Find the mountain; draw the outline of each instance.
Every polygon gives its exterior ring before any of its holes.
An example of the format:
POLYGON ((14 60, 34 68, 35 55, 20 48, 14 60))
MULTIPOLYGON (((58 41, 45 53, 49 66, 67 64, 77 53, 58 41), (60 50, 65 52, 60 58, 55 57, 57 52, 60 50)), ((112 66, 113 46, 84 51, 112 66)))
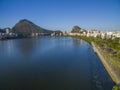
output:
POLYGON ((80 33, 85 32, 87 31, 83 29, 78 26, 74 26, 72 29, 71 33, 80 33))
POLYGON ((79 33, 81 29, 79 26, 75 26, 73 27, 71 32, 74 33, 79 33))
POLYGON ((48 30, 47 30, 37 25, 26 19, 22 19, 24 20, 20 20, 12 29, 15 33, 19 34, 30 35, 33 33, 48 33, 49 34, 53 32, 54 31, 48 30))

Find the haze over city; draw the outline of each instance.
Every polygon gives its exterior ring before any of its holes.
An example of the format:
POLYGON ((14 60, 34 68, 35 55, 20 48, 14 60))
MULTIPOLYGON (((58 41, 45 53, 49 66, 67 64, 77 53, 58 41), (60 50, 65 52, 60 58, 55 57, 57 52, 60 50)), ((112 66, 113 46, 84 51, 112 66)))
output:
POLYGON ((71 28, 75 25, 77 25, 85 29, 89 29, 108 30, 115 30, 119 31, 120 29, 120 1, 118 0, 0 0, 0 28, 10 27, 11 29, 19 20, 23 19, 27 19, 33 22, 38 25, 51 30, 58 30, 67 31, 71 31, 71 28))

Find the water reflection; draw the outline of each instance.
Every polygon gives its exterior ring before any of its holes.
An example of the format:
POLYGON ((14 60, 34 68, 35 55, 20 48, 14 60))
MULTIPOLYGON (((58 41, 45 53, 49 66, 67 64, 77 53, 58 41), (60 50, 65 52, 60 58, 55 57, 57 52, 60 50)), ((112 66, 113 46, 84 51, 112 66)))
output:
POLYGON ((74 46, 78 46, 82 44, 83 42, 83 40, 79 39, 77 39, 73 38, 72 41, 74 46))
POLYGON ((12 55, 13 45, 13 41, 9 40, 11 41, 8 41, 8 44, 7 51, 8 49, 7 53, 8 51, 8 56, 11 56, 12 55))
POLYGON ((5 57, 9 56, 12 56, 14 48, 13 40, 10 40, 6 41, 0 41, 0 55, 3 56, 7 56, 5 57))
MULTIPOLYGON (((33 53, 37 46, 36 47, 37 43, 36 45, 36 39, 22 39, 18 41, 17 41, 16 45, 17 43, 17 48, 20 54, 25 57, 30 57, 33 53)), ((40 40, 39 41, 40 43, 40 40)))

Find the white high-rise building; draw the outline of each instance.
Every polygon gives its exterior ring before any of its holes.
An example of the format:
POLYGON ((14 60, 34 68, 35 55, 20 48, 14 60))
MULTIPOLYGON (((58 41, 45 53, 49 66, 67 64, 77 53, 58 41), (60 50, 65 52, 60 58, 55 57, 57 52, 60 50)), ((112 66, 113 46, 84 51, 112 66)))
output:
POLYGON ((7 27, 6 30, 6 34, 9 34, 10 31, 7 27))

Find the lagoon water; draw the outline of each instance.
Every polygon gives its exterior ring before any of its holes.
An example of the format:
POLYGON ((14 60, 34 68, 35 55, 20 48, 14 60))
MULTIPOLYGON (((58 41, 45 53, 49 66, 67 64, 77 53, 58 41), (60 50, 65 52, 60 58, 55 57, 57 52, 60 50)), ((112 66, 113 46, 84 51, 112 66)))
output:
POLYGON ((19 39, 10 40, 0 41, 0 90, 4 89, 11 90, 17 89, 22 90, 111 90, 113 85, 114 85, 111 79, 104 68, 100 61, 98 57, 94 52, 91 46, 86 42, 85 41, 69 37, 45 37, 41 38, 37 38, 19 39))

